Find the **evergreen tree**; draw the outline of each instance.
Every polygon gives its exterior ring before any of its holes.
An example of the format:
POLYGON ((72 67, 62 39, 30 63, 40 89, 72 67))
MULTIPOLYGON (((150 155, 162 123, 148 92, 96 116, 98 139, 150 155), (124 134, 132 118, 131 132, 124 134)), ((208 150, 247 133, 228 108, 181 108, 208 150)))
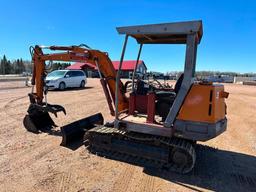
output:
POLYGON ((32 71, 32 63, 29 61, 25 60, 24 62, 23 60, 25 70, 26 72, 31 73, 32 71))
POLYGON ((18 68, 18 64, 19 60, 14 60, 12 65, 13 67, 13 73, 16 74, 17 74, 18 68))
POLYGON ((20 67, 21 73, 24 72, 25 72, 25 66, 23 61, 21 57, 20 59, 20 67))
POLYGON ((20 74, 26 71, 26 67, 26 65, 28 69, 27 70, 29 72, 31 72, 31 63, 27 61, 23 62, 22 57, 21 59, 13 60, 14 61, 7 60, 6 56, 4 55, 2 59, 0 61, 0 74, 20 74))
POLYGON ((25 71, 25 67, 23 62, 22 59, 17 59, 17 67, 15 71, 16 74, 20 74, 24 72, 25 71))
POLYGON ((12 72, 12 68, 11 61, 9 60, 7 60, 5 70, 5 74, 11 74, 12 72))
POLYGON ((0 74, 3 74, 3 59, 1 59, 0 62, 0 74))
POLYGON ((5 55, 4 55, 2 60, 1 61, 1 74, 10 74, 12 70, 12 66, 10 61, 8 60, 7 59, 5 55))
POLYGON ((5 55, 4 55, 2 60, 1 61, 1 74, 6 74, 6 73, 7 59, 5 55))
POLYGON ((20 61, 21 60, 17 59, 17 67, 15 72, 16 74, 20 74, 20 61))

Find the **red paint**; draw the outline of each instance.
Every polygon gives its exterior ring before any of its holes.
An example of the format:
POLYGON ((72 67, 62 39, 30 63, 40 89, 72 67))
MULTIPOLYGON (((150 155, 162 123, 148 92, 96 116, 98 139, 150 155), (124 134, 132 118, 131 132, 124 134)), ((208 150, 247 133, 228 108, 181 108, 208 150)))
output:
POLYGON ((155 93, 150 93, 146 95, 137 95, 133 93, 131 93, 129 99, 129 115, 134 115, 135 111, 139 112, 137 113, 147 114, 147 123, 154 123, 155 121, 154 116, 155 118, 155 100, 156 98, 155 93))
POLYGON ((154 121, 155 113, 155 97, 156 99, 155 93, 150 93, 146 96, 148 97, 147 104, 147 123, 154 123, 155 119, 154 121))
POLYGON ((129 115, 134 115, 134 112, 136 108, 136 102, 135 104, 136 100, 135 101, 136 98, 134 93, 131 93, 129 99, 129 115))
MULTIPOLYGON (((85 63, 77 62, 72 65, 69 66, 65 69, 77 69, 75 70, 88 69, 97 70, 97 66, 90 63, 85 63)), ((122 68, 123 71, 133 71, 136 65, 136 60, 126 60, 128 61, 123 61, 122 68)), ((116 71, 117 70, 118 70, 120 62, 118 61, 112 61, 113 65, 116 71)), ((144 64, 145 66, 144 61, 140 60, 139 61, 138 65, 144 64)))
MULTIPOLYGON (((122 70, 126 71, 125 70, 131 71, 129 70, 134 70, 134 69, 136 65, 136 60, 125 60, 127 61, 123 61, 122 66, 122 70)), ((117 70, 118 70, 120 62, 118 61, 112 61, 113 65, 116 71, 117 70)), ((141 59, 140 61, 139 59, 138 66, 144 63, 141 59)))
POLYGON ((129 115, 133 115, 136 110, 139 114, 140 113, 146 114, 147 112, 147 95, 137 95, 133 93, 131 93, 129 99, 129 115))
POLYGON ((79 70, 87 68, 88 70, 88 68, 91 69, 95 69, 96 71, 96 66, 90 63, 85 63, 78 62, 74 63, 74 64, 67 67, 66 69, 75 70, 79 70))
POLYGON ((146 114, 147 112, 147 99, 148 101, 147 95, 136 95, 136 110, 140 113, 146 114))
MULTIPOLYGON (((67 67, 66 69, 76 70, 87 69, 97 70, 97 69, 96 65, 94 65, 90 63, 85 63, 77 62, 72 65, 67 67)), ((136 60, 125 60, 127 61, 123 61, 122 66, 122 70, 125 71, 130 71, 134 70, 134 69, 136 65, 136 60)), ((119 67, 120 62, 118 61, 112 61, 112 62, 113 65, 116 71, 117 69, 118 71, 119 67)), ((143 61, 139 59, 138 66, 142 64, 144 64, 145 65, 143 61)))

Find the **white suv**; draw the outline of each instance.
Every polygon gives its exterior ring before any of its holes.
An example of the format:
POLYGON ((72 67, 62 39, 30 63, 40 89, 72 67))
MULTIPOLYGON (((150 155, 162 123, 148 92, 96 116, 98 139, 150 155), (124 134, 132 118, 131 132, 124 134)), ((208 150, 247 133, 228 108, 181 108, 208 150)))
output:
POLYGON ((56 70, 54 71, 53 71, 46 76, 46 86, 48 86, 50 88, 58 89, 63 90, 68 87, 85 87, 85 85, 87 82, 87 81, 85 73, 81 70, 56 70))

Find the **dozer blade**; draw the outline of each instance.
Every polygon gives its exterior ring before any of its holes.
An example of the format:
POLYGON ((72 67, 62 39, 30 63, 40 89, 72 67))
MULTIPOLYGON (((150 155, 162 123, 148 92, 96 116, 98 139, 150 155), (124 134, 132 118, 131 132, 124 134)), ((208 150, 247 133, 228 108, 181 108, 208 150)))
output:
POLYGON ((62 106, 56 105, 52 105, 48 104, 46 105, 30 104, 30 105, 27 111, 29 113, 24 117, 23 121, 24 127, 29 131, 35 133, 39 133, 39 130, 43 131, 45 130, 49 130, 54 127, 58 127, 57 126, 54 122, 50 116, 48 112, 52 112, 56 117, 57 112, 63 111, 64 113, 65 114, 66 114, 65 110, 62 106))
POLYGON ((66 146, 72 143, 72 142, 82 140, 84 135, 86 131, 91 129, 95 127, 97 125, 103 125, 104 121, 104 119, 101 113, 97 113, 97 114, 87 117, 71 123, 62 127, 61 126, 62 139, 61 146, 66 146))

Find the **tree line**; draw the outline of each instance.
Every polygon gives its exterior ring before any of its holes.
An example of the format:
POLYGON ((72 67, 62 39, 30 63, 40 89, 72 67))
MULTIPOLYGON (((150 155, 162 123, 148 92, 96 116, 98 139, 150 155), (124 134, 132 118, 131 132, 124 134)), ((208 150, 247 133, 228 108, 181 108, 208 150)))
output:
MULTIPOLYGON (((196 71, 196 76, 204 77, 207 76, 230 76, 237 77, 235 76, 246 77, 255 77, 256 75, 256 73, 250 72, 252 73, 243 73, 233 72, 229 72, 213 71, 196 71)), ((174 75, 178 75, 178 76, 182 73, 184 72, 178 71, 172 71, 174 72, 169 72, 165 73, 165 75, 170 76, 174 75)))
MULTIPOLYGON (((32 65, 31 61, 25 60, 25 62, 22 58, 10 61, 10 59, 9 61, 5 55, 0 60, 0 73, 1 75, 8 74, 23 74, 21 73, 31 74, 32 72, 32 65)), ((256 73, 244 73, 230 72, 210 71, 197 71, 195 76, 222 76, 220 75, 235 76, 254 77, 256 76, 256 73)), ((52 62, 54 63, 50 64, 48 72, 59 69, 64 69, 72 64, 64 62, 52 62)), ((175 75, 180 76, 178 75, 182 73, 181 71, 174 71, 170 72, 163 73, 157 72, 148 72, 154 74, 156 74, 164 76, 171 76, 175 75)))
POLYGON ((4 55, 2 59, 1 57, 0 64, 0 74, 20 74, 27 71, 31 71, 31 66, 30 62, 26 61, 22 61, 24 60, 22 58, 15 60, 11 60, 13 61, 8 60, 6 56, 4 55))
MULTIPOLYGON (((23 74, 23 73, 27 74, 31 74, 32 72, 32 65, 31 61, 26 60, 24 61, 21 57, 20 59, 12 60, 12 61, 7 59, 6 55, 3 55, 3 58, 0 59, 0 73, 1 75, 10 74, 23 74)), ((58 62, 53 62, 49 67, 50 67, 48 71, 50 72, 54 70, 60 69, 64 69, 72 64, 68 63, 58 62)))

